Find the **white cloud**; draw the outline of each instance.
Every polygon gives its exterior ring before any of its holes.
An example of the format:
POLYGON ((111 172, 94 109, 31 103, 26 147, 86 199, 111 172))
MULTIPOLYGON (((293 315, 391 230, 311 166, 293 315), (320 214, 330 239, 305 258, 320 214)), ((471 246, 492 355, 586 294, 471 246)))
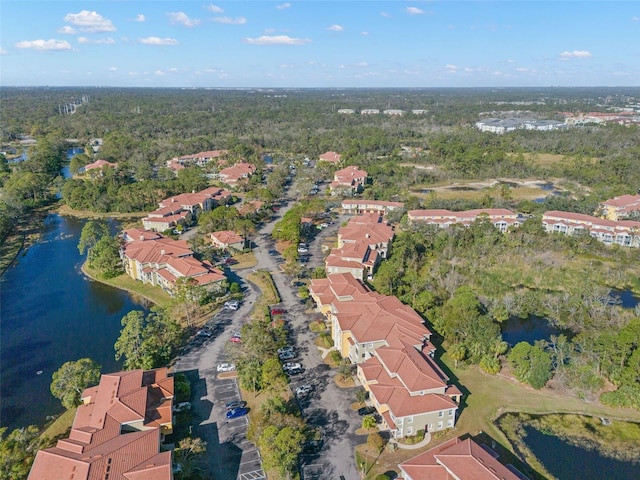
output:
POLYGON ((57 40, 53 39, 47 40, 37 39, 39 40, 26 41, 22 41, 15 44, 16 48, 27 49, 31 49, 41 51, 54 51, 71 50, 71 45, 66 41, 57 40))
POLYGON ((425 13, 425 11, 417 7, 411 6, 410 7, 406 7, 405 12, 411 15, 420 15, 425 13))
POLYGON ((369 34, 370 33, 366 31, 362 31, 360 34, 363 36, 368 36, 369 34))
POLYGON ((565 51, 560 54, 561 59, 566 60, 573 58, 577 58, 582 59, 591 58, 592 54, 588 51, 583 51, 576 50, 572 51, 565 51))
POLYGON ((287 9, 291 7, 291 3, 290 3, 287 2, 280 5, 276 5, 276 9, 283 10, 283 9, 287 9))
POLYGON ((286 35, 277 35, 275 36, 261 36, 257 38, 248 38, 248 37, 244 39, 245 43, 256 45, 303 45, 312 41, 310 39, 296 38, 290 37, 286 35))
POLYGON ((446 66, 445 64, 445 69, 446 73, 454 74, 458 72, 459 67, 455 65, 451 64, 447 64, 446 66))
POLYGON ((169 12, 167 14, 172 24, 179 24, 188 27, 193 27, 199 25, 202 21, 198 19, 193 19, 189 17, 183 12, 169 12))
POLYGON ((344 27, 341 26, 336 24, 334 24, 326 28, 330 31, 339 32, 344 31, 344 27))
POLYGON ((108 71, 113 72, 117 71, 117 67, 111 66, 113 67, 109 67, 108 71))
POLYGON ((91 39, 87 37, 81 36, 76 40, 81 44, 101 44, 112 45, 116 43, 114 39, 109 37, 108 38, 98 39, 91 39))
POLYGON ((8 51, 1 47, 0 48, 0 55, 8 55, 9 53, 8 51))
POLYGON ((223 13, 224 11, 221 7, 211 4, 204 7, 204 8, 211 12, 216 13, 223 13))
POLYGON ((640 22, 640 16, 634 16, 633 18, 632 16, 632 21, 640 22))
POLYGON ((65 34, 70 34, 72 35, 77 33, 77 31, 73 28, 69 26, 63 26, 57 30, 58 33, 65 34))
POLYGON ((179 42, 175 39, 171 38, 162 38, 151 36, 152 37, 141 38, 140 41, 141 43, 149 45, 158 45, 165 46, 178 45, 179 42))
POLYGON ((366 62, 359 62, 355 64, 355 66, 360 67, 367 67, 370 65, 366 62))
POLYGON ((229 17, 214 17, 213 20, 215 22, 225 24, 230 24, 241 25, 246 23, 247 22, 246 18, 242 17, 238 17, 234 19, 229 17))
POLYGON ((170 72, 178 72, 178 68, 172 67, 168 69, 170 72))
POLYGON ((161 70, 157 70, 153 73, 155 73, 155 75, 160 76, 164 76, 165 74, 166 73, 161 70))
POLYGON ((383 11, 379 14, 382 16, 388 18, 389 18, 392 16, 388 13, 383 11))
POLYGON ((116 29, 112 22, 99 14, 95 11, 82 10, 82 11, 76 14, 67 14, 64 18, 65 21, 74 25, 80 29, 80 31, 93 33, 98 32, 106 32, 115 31, 116 29))
POLYGON ((146 20, 146 18, 144 14, 138 14, 135 19, 136 22, 145 22, 146 20))

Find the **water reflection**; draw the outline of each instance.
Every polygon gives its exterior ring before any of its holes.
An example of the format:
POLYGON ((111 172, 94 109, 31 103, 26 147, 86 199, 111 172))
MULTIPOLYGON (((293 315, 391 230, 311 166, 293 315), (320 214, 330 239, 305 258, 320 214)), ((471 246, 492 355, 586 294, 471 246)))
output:
POLYGON ((561 480, 601 480, 605 478, 609 480, 626 480, 639 478, 640 467, 639 463, 626 462, 602 456, 597 450, 590 450, 572 445, 557 437, 544 434, 530 426, 525 426, 526 436, 524 440, 527 445, 549 473, 561 480))
POLYGON ((121 318, 133 309, 145 310, 145 306, 124 292, 88 279, 79 271, 83 260, 76 247, 84 221, 53 214, 47 217, 42 230, 42 241, 30 247, 4 275, 0 287, 0 303, 2 310, 0 321, 0 391, 2 398, 0 425, 12 428, 45 422, 46 416, 63 411, 61 405, 49 392, 52 373, 66 361, 89 357, 101 364, 104 372, 118 370, 121 365, 115 361, 113 345, 119 334, 121 318))

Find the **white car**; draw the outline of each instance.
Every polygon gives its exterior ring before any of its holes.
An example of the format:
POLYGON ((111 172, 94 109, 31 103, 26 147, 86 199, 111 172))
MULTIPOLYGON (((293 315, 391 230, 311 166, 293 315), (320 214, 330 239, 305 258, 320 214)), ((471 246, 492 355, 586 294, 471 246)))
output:
POLYGON ((240 305, 238 301, 236 300, 233 300, 225 302, 224 307, 231 310, 238 310, 240 305))
POLYGON ((290 345, 278 349, 277 352, 279 355, 288 352, 293 352, 295 351, 295 347, 290 345))
POLYGON ((298 247, 297 251, 300 253, 307 253, 309 252, 308 248, 304 247, 298 247))
POLYGON ((235 371, 236 367, 235 364, 229 363, 224 363, 217 365, 217 372, 228 372, 235 371))
POLYGON ((305 396, 312 392, 313 388, 311 385, 303 385, 297 388, 296 388, 295 392, 296 396, 305 396))
POLYGON ((302 367, 303 366, 299 363, 292 362, 288 362, 284 364, 283 365, 283 369, 286 370, 290 370, 301 369, 302 367))
POLYGON ((173 407, 173 411, 174 413, 178 413, 186 411, 191 409, 191 405, 190 402, 182 402, 175 405, 173 407))

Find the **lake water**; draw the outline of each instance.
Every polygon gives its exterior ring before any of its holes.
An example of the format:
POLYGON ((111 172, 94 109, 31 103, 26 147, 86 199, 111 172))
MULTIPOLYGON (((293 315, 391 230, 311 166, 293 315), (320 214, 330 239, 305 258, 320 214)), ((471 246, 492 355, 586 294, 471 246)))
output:
POLYGON ((640 478, 640 463, 625 462, 602 456, 598 451, 586 449, 572 445, 557 437, 544 434, 530 426, 525 426, 527 436, 524 440, 527 445, 549 473, 561 480, 628 480, 640 478))
POLYGON ((620 306, 624 308, 628 308, 632 309, 636 307, 640 302, 640 298, 634 296, 633 292, 629 290, 613 290, 609 293, 614 297, 617 297, 621 302, 620 306))
POLYGON ((0 281, 0 394, 1 398, 0 425, 11 429, 32 424, 43 424, 47 416, 62 412, 63 408, 49 391, 52 373, 67 361, 89 356, 101 365, 103 372, 118 371, 122 365, 114 359, 114 344, 121 328, 120 319, 131 310, 145 310, 143 299, 135 300, 129 294, 86 278, 80 270, 83 260, 77 249, 80 232, 86 221, 52 214, 47 217, 42 233, 42 239, 18 257, 16 266, 10 267, 0 281))
POLYGON ((530 317, 526 319, 522 319, 513 317, 503 323, 501 327, 503 341, 504 340, 511 346, 523 341, 533 344, 537 340, 549 340, 551 335, 558 335, 562 332, 569 336, 571 335, 553 326, 544 318, 534 317, 530 317))

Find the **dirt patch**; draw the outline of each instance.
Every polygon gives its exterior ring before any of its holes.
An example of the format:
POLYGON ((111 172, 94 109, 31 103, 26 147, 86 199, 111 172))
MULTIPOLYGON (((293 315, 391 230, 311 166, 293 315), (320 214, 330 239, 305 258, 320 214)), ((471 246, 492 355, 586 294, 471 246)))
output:
POLYGON ((342 374, 338 374, 334 376, 334 380, 336 384, 339 388, 351 388, 355 387, 355 381, 350 377, 347 379, 343 379, 342 374))

